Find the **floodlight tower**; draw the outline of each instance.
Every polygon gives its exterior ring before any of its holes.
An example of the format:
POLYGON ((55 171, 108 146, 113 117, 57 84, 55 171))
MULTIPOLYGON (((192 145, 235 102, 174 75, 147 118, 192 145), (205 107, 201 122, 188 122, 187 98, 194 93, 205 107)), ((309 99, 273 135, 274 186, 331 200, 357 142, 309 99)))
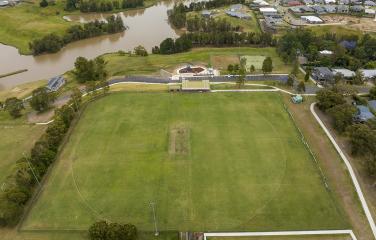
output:
POLYGON ((154 202, 150 202, 150 205, 152 209, 153 213, 154 224, 155 230, 155 236, 158 236, 159 234, 157 226, 156 214, 155 209, 155 204, 154 202))

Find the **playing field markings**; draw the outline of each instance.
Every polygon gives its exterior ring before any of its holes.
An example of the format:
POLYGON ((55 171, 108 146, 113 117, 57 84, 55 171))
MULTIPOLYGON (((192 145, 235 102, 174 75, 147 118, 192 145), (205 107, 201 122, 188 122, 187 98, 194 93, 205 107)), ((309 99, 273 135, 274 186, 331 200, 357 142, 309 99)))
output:
POLYGON ((170 129, 169 140, 169 154, 172 156, 184 156, 189 155, 190 151, 190 129, 186 127, 182 126, 175 126, 170 129))

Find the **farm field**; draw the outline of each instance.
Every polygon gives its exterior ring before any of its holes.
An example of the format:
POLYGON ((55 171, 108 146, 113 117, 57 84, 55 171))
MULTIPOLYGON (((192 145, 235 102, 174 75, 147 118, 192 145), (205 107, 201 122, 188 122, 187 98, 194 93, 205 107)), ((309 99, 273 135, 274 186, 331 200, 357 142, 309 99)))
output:
POLYGON ((348 227, 347 222, 330 194, 324 187, 321 177, 308 152, 304 147, 288 115, 283 108, 279 94, 272 93, 242 94, 192 94, 142 93, 115 93, 88 106, 79 122, 47 182, 44 190, 23 225, 21 230, 59 230, 68 229, 85 230, 94 221, 101 218, 121 222, 132 222, 142 231, 153 231, 153 223, 149 202, 155 202, 159 228, 164 231, 169 230, 213 231, 325 229, 340 229, 348 227))

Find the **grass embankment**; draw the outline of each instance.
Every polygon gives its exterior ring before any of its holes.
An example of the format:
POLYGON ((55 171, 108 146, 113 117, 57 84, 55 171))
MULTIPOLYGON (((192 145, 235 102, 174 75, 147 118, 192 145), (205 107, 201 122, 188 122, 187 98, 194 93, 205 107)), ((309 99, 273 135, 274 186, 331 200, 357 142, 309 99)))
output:
MULTIPOLYGON (((108 63, 107 68, 110 76, 137 75, 160 75, 160 70, 163 69, 175 74, 174 70, 180 65, 190 63, 207 65, 209 64, 215 68, 221 70, 222 75, 226 73, 228 64, 240 64, 240 56, 268 56, 272 58, 273 62, 273 73, 289 73, 291 70, 291 65, 285 64, 279 57, 275 48, 268 47, 264 48, 238 47, 236 48, 195 48, 188 52, 166 55, 152 54, 146 57, 130 56, 126 55, 122 56, 117 53, 103 55, 105 59, 108 63)), ((261 73, 259 71, 255 73, 261 73)))
POLYGON ((32 147, 34 143, 41 135, 44 132, 45 126, 40 126, 28 124, 27 120, 25 115, 20 118, 15 120, 10 117, 8 113, 4 111, 0 111, 0 130, 1 134, 0 149, 0 185, 5 178, 11 171, 16 161, 21 158, 23 153, 28 153, 32 147))
POLYGON ((308 152, 302 143, 288 115, 282 107, 279 94, 274 93, 182 94, 154 93, 117 93, 101 99, 88 106, 61 155, 40 197, 23 226, 23 230, 33 230, 86 229, 95 219, 102 218, 120 222, 132 222, 142 231, 152 231, 154 226, 149 202, 154 201, 157 207, 157 218, 160 230, 222 231, 267 230, 326 229, 348 228, 345 218, 324 186, 320 175, 308 152))
POLYGON ((8 98, 12 97, 16 97, 20 99, 30 96, 33 90, 39 87, 46 85, 47 81, 48 80, 42 80, 38 81, 22 84, 16 86, 10 89, 0 90, 0 101, 4 101, 8 98))
MULTIPOLYGON (((68 22, 63 19, 63 15, 83 14, 79 11, 68 12, 64 10, 65 1, 61 0, 56 0, 56 4, 42 9, 39 5, 40 0, 29 0, 31 1, 24 2, 14 7, 0 8, 0 21, 1 25, 0 30, 0 42, 4 44, 13 46, 19 49, 20 53, 25 54, 31 54, 28 43, 35 39, 38 39, 48 34, 53 33, 60 35, 62 35, 68 27, 78 23, 68 22)), ((159 0, 147 0, 144 7, 149 7, 155 4, 159 0)))

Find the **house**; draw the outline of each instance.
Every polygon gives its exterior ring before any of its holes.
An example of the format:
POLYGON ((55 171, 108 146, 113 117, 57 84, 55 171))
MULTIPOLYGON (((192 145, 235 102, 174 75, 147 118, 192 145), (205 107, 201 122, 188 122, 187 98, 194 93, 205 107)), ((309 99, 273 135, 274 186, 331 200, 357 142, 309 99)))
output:
POLYGON ((314 4, 313 0, 302 0, 302 2, 306 5, 313 5, 314 4))
POLYGON ((365 2, 364 0, 364 5, 367 6, 376 6, 376 3, 372 1, 368 0, 366 0, 365 2))
POLYGON ((318 24, 323 23, 323 20, 316 16, 301 16, 301 18, 302 20, 308 22, 306 23, 314 24, 318 24))
POLYGON ((212 17, 212 11, 207 10, 203 10, 201 13, 202 16, 208 18, 212 17))
POLYGON ((337 13, 348 13, 349 11, 349 6, 345 5, 338 5, 337 8, 337 13))
POLYGON ((302 5, 302 3, 298 1, 290 1, 290 3, 289 1, 287 5, 290 6, 298 6, 302 5))
POLYGON ((267 6, 271 5, 267 2, 263 0, 254 0, 253 3, 253 4, 261 7, 263 6, 267 6))
POLYGON ((362 73, 364 81, 365 80, 367 80, 376 79, 376 69, 360 69, 359 71, 362 73))
POLYGON ((357 105, 357 112, 355 117, 354 118, 355 121, 358 122, 365 122, 371 119, 374 119, 375 117, 367 106, 361 105, 357 105))
POLYGON ((65 84, 65 80, 63 76, 58 76, 51 78, 48 82, 48 83, 46 87, 49 91, 54 92, 58 90, 59 88, 65 84))
POLYGON ((5 1, 0 1, 0 7, 4 7, 9 5, 10 4, 9 1, 7 1, 3 0, 5 1))
POLYGON ((332 69, 332 71, 333 75, 341 74, 345 79, 351 79, 355 76, 355 72, 348 69, 342 68, 336 68, 332 69))
POLYGON ((341 5, 349 5, 350 4, 350 0, 338 0, 338 4, 341 5))
POLYGON ((376 100, 370 100, 372 101, 368 101, 368 105, 369 107, 372 111, 376 112, 376 100))
POLYGON ((375 9, 367 8, 365 10, 365 14, 371 16, 375 16, 376 12, 376 10, 375 9))
POLYGON ((336 2, 336 0, 324 0, 325 4, 335 4, 336 2))
POLYGON ((324 4, 324 0, 313 0, 315 4, 324 4))
POLYGON ((335 6, 329 5, 324 5, 323 7, 327 13, 336 13, 337 12, 337 8, 335 6))
POLYGON ((312 72, 312 77, 317 81, 329 83, 333 81, 334 77, 334 76, 331 70, 327 67, 315 67, 312 72))
POLYGON ((325 9, 322 7, 318 5, 315 5, 310 8, 314 9, 314 11, 318 14, 324 14, 325 13, 325 9))
POLYGON ((354 6, 350 6, 350 11, 354 13, 360 13, 364 12, 364 8, 363 6, 355 5, 354 6))
POLYGON ((302 7, 296 6, 292 7, 290 7, 289 10, 293 13, 297 14, 302 13, 304 13, 303 9, 300 8, 302 7))
POLYGON ((327 50, 323 50, 318 52, 321 54, 319 55, 328 56, 333 54, 333 51, 327 50))
POLYGON ((348 50, 352 50, 356 48, 357 44, 357 42, 356 41, 348 40, 344 40, 339 43, 342 47, 343 47, 348 50))
POLYGON ((235 11, 233 12, 240 11, 242 8, 242 4, 234 4, 236 5, 231 5, 230 7, 230 11, 235 11))
POLYGON ((315 12, 315 10, 309 6, 304 6, 304 5, 300 7, 304 12, 311 13, 315 12))
POLYGON ((234 17, 242 19, 250 19, 251 17, 251 16, 245 13, 239 12, 230 11, 226 11, 226 14, 232 17, 234 17))
POLYGON ((269 7, 265 8, 261 8, 259 9, 260 13, 261 13, 265 16, 269 16, 278 15, 278 13, 277 9, 269 7))

